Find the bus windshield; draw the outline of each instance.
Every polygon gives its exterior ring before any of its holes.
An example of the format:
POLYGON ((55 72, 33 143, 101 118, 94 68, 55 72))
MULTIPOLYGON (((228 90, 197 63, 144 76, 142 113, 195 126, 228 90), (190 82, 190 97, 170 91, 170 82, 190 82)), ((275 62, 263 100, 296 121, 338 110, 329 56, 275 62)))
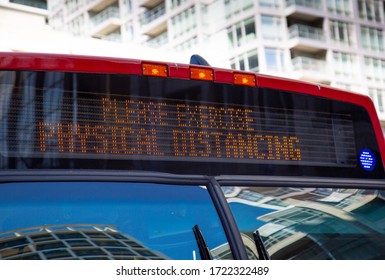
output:
POLYGON ((232 258, 221 223, 205 186, 138 183, 98 182, 36 182, 3 184, 1 188, 0 205, 0 257, 8 259, 134 259, 140 260, 181 259, 189 260, 201 259, 196 239, 194 238, 193 227, 198 225, 211 252, 211 258, 216 259, 232 258))

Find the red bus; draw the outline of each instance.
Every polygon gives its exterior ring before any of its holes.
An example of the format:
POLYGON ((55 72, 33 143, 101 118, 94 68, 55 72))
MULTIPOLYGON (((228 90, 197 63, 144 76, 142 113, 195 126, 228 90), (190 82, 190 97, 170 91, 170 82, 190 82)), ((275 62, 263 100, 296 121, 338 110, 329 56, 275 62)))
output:
POLYGON ((23 53, 0 53, 0 259, 321 259, 385 259, 385 206, 384 139, 375 109, 369 97, 309 83, 195 64, 180 64, 115 58, 23 53))

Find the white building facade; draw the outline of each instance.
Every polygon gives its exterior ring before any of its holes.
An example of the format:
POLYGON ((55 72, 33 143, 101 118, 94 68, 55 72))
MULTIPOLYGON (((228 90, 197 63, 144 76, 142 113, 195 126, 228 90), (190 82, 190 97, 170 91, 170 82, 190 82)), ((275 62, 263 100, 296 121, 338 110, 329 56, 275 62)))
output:
POLYGON ((79 54, 84 55, 105 56, 135 58, 139 59, 145 57, 149 59, 167 61, 167 58, 172 61, 182 60, 177 52, 171 53, 160 49, 155 52, 152 48, 137 45, 132 43, 128 44, 123 44, 109 40, 102 40, 94 38, 91 36, 76 36, 66 31, 66 28, 54 30, 48 22, 47 0, 0 0, 0 35, 2 39, 0 41, 0 51, 7 52, 26 52, 49 53, 79 54))
POLYGON ((174 52, 199 53, 215 66, 247 70, 305 80, 350 90, 371 96, 377 108, 380 118, 385 121, 385 5, 383 0, 66 0, 51 0, 49 4, 49 22, 53 28, 70 32, 75 35, 84 36, 116 41, 127 44, 134 43, 174 52))
MULTIPOLYGON (((304 80, 350 90, 368 95, 373 99, 379 116, 385 127, 385 1, 381 0, 48 0, 48 12, 47 17, 50 28, 62 32, 66 32, 80 38, 97 38, 101 42, 111 41, 120 43, 126 51, 124 56, 136 58, 142 54, 142 59, 167 60, 159 51, 171 54, 168 60, 173 61, 177 53, 186 60, 177 62, 187 62, 190 54, 199 53, 209 61, 213 66, 239 69, 304 80), (144 46, 155 50, 149 52, 144 48, 134 55, 134 48, 129 46, 144 46)), ((0 0, 4 2, 28 0, 0 0)), ((86 50, 73 53, 88 53, 86 50)))

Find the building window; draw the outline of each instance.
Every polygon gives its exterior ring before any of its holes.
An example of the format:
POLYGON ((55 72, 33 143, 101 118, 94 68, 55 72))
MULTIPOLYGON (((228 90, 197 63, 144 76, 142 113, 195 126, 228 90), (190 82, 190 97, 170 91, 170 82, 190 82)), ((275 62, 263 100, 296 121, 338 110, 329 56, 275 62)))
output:
POLYGON ((381 51, 383 52, 385 50, 384 45, 384 39, 383 30, 375 28, 365 26, 361 26, 361 35, 362 47, 373 51, 381 51))
POLYGON ((280 9, 281 7, 281 1, 279 0, 259 0, 259 6, 262 7, 271 8, 280 9))
POLYGON ((267 70, 276 71, 283 71, 285 67, 284 66, 284 54, 283 50, 278 49, 274 48, 265 48, 265 52, 266 66, 267 70))
POLYGON ((151 38, 146 41, 146 45, 153 48, 162 46, 168 43, 168 35, 167 30, 159 35, 151 38))
POLYGON ((350 78, 354 78, 356 76, 355 69, 357 69, 356 60, 356 56, 352 54, 341 52, 333 52, 333 59, 334 73, 338 76, 350 78))
POLYGON ((232 47, 238 47, 246 44, 251 41, 254 41, 256 38, 256 33, 255 22, 254 18, 249 18, 232 26, 227 29, 227 34, 229 42, 232 47))
POLYGON ((373 101, 374 104, 376 108, 379 112, 383 113, 385 112, 384 107, 384 103, 385 89, 373 88, 369 88, 369 95, 373 101))
POLYGON ((188 1, 189 0, 170 0, 170 5, 171 9, 174 9, 182 5, 188 1))
POLYGON ((330 29, 331 37, 334 42, 338 44, 341 44, 351 46, 355 43, 352 37, 353 31, 353 25, 348 23, 340 21, 332 20, 330 22, 330 29))
POLYGON ((240 55, 230 60, 231 64, 231 68, 234 69, 252 71, 258 71, 259 63, 257 50, 254 50, 240 55))
POLYGON ((116 4, 109 6, 102 10, 98 12, 89 12, 91 23, 95 26, 101 24, 107 20, 111 19, 112 18, 119 19, 120 17, 120 9, 118 5, 116 4))
POLYGON ((340 15, 349 16, 351 15, 351 4, 350 0, 327 0, 327 7, 329 12, 340 15))
POLYGON ((258 55, 257 51, 254 51, 247 53, 248 63, 248 70, 253 71, 258 71, 259 63, 258 59, 258 55))
POLYGON ((123 8, 124 6, 123 12, 125 15, 129 15, 132 11, 132 5, 131 0, 123 0, 123 8))
POLYGON ((225 0, 225 13, 226 19, 228 19, 232 17, 234 15, 236 15, 243 11, 245 11, 251 9, 253 6, 253 0, 225 0))
POLYGON ((262 15, 261 19, 262 25, 261 30, 262 28, 262 33, 263 39, 270 40, 278 41, 282 41, 283 27, 282 20, 280 17, 272 16, 262 15))
POLYGON ((180 44, 174 48, 175 51, 180 52, 191 50, 193 50, 198 44, 198 39, 195 35, 194 37, 180 44))
POLYGON ((384 22, 384 2, 381 0, 358 0, 358 4, 359 16, 362 20, 363 19, 370 21, 379 22, 384 22))
POLYGON ((239 69, 242 70, 246 70, 245 65, 245 61, 243 57, 239 59, 239 69))
POLYGON ((117 29, 110 33, 106 35, 101 37, 101 39, 102 39, 115 42, 121 42, 122 38, 120 28, 117 28, 117 29))
POLYGON ((161 3, 154 7, 147 9, 142 13, 140 15, 140 21, 141 25, 149 24, 150 23, 164 15, 166 12, 165 4, 166 3, 162 2, 161 3))
POLYGON ((82 1, 74 0, 68 0, 64 2, 67 8, 67 11, 71 13, 75 13, 76 12, 84 6, 86 4, 82 1))
POLYGON ((196 28, 197 23, 195 10, 195 6, 193 6, 172 18, 173 33, 173 37, 175 38, 182 35, 190 32, 194 29, 196 28))
POLYGON ((201 7, 201 21, 202 27, 207 28, 210 26, 210 20, 209 9, 209 5, 202 4, 201 7))
POLYGON ((365 70, 366 78, 369 80, 377 82, 384 82, 385 84, 385 60, 380 59, 371 57, 365 57, 365 70))

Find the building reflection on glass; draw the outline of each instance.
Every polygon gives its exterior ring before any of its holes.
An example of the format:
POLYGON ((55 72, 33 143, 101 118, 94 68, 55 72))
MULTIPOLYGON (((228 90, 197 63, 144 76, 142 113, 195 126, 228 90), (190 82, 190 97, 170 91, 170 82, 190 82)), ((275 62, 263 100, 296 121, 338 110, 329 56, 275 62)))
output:
POLYGON ((385 259, 385 208, 384 193, 376 190, 324 188, 234 187, 225 187, 223 189, 241 231, 251 237, 253 231, 258 230, 264 240, 264 244, 272 259, 385 259))
POLYGON ((112 227, 108 225, 68 225, 45 226, 21 229, 13 232, 9 232, 1 233, 0 250, 0 259, 7 259, 11 260, 22 259, 26 260, 55 259, 70 259, 75 260, 84 259, 93 260, 114 259, 137 260, 157 260, 166 259, 167 257, 158 252, 148 249, 140 242, 131 237, 116 230, 112 227))

